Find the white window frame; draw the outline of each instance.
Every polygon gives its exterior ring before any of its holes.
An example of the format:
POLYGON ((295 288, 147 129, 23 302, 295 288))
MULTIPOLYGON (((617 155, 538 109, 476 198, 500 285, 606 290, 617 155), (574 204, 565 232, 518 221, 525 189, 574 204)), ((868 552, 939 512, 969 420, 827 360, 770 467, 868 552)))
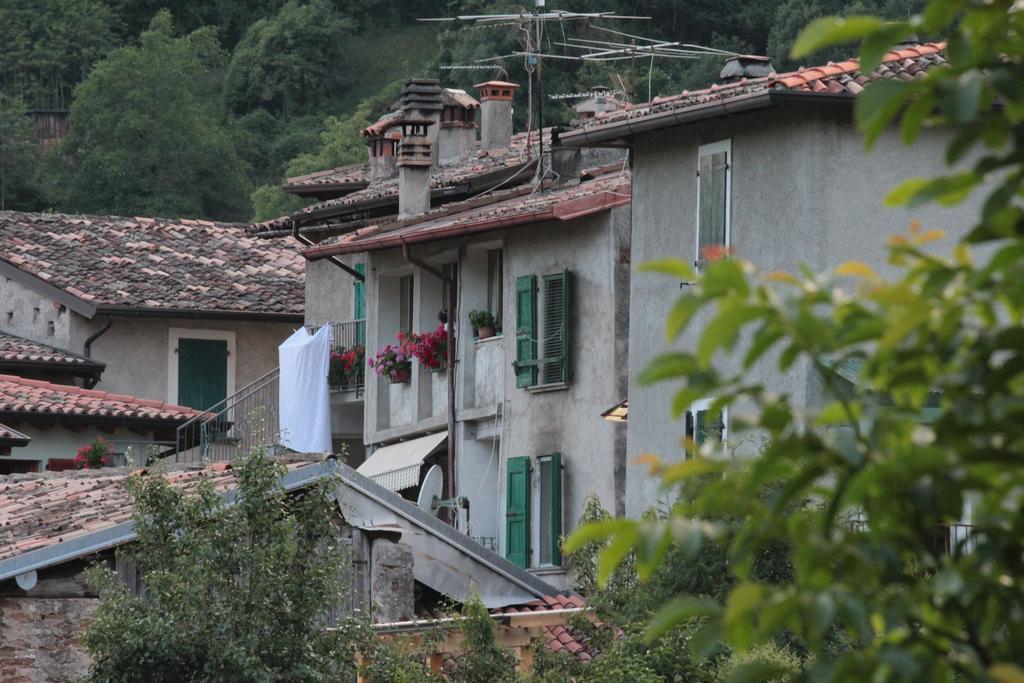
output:
MULTIPOLYGON (((562 569, 564 565, 549 564, 540 564, 541 548, 541 476, 540 465, 542 461, 551 461, 551 454, 532 457, 531 465, 531 497, 530 524, 531 550, 529 562, 530 567, 536 569, 562 569)), ((563 514, 564 515, 564 488, 565 482, 562 478, 563 514)), ((562 477, 562 472, 560 471, 552 475, 562 477)), ((563 518, 563 535, 564 533, 564 517, 563 518)))
POLYGON ((196 339, 223 340, 227 342, 228 357, 227 362, 227 396, 232 396, 235 392, 236 370, 236 335, 235 331, 170 327, 168 334, 168 373, 167 394, 169 403, 177 405, 178 401, 178 380, 179 376, 177 347, 180 339, 196 339))
MULTIPOLYGON (((694 426, 694 436, 696 436, 697 413, 701 411, 709 411, 715 399, 705 398, 693 402, 690 406, 687 411, 691 415, 692 423, 694 426)), ((723 427, 720 441, 724 448, 728 444, 729 424, 729 415, 728 406, 722 407, 722 423, 723 427)))
POLYGON ((699 145, 696 163, 696 175, 697 179, 696 206, 694 230, 694 254, 693 263, 697 264, 701 260, 700 247, 700 188, 701 178, 699 174, 701 157, 725 151, 727 155, 725 203, 725 247, 729 248, 731 244, 731 194, 733 158, 731 147, 731 138, 710 143, 699 145))

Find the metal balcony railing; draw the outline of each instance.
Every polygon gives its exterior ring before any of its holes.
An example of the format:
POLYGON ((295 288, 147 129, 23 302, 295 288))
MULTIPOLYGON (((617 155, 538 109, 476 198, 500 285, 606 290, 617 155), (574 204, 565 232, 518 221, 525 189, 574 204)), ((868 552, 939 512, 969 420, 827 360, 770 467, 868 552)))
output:
POLYGON ((278 441, 279 431, 279 369, 275 369, 208 409, 202 414, 181 425, 177 429, 175 458, 177 462, 202 462, 230 460, 258 449, 270 447, 278 441))
MULTIPOLYGON (((336 360, 332 359, 332 371, 329 375, 332 389, 347 392, 354 392, 357 398, 362 396, 365 383, 366 360, 365 355, 365 338, 366 320, 361 320, 352 321, 327 323, 332 329, 332 354, 354 354, 354 362, 348 371, 342 371, 340 364, 344 362, 340 357, 336 360)), ((315 332, 321 327, 317 326, 308 326, 310 333, 315 332)))
MULTIPOLYGON (((279 416, 279 369, 275 369, 235 393, 178 427, 173 450, 176 462, 202 462, 230 460, 258 449, 271 448, 279 442, 280 423, 279 416)), ((365 320, 327 323, 332 327, 332 352, 343 353, 365 348, 365 320)), ((331 374, 337 389, 354 392, 357 397, 362 395, 365 373, 365 354, 360 351, 358 361, 353 363, 349 372, 331 374)), ((309 326, 310 331, 316 332, 319 326, 309 326)))

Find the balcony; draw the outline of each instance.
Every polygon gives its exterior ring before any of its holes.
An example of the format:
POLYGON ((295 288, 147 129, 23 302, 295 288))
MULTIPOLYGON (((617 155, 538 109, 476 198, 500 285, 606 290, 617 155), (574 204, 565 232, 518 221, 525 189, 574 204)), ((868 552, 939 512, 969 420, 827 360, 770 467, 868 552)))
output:
MULTIPOLYGON (((361 399, 364 393, 366 364, 365 353, 365 340, 366 320, 326 323, 331 327, 332 347, 332 369, 329 377, 332 393, 339 392, 344 395, 343 400, 361 399), (340 358, 346 354, 351 354, 351 367, 347 370, 342 367, 345 361, 340 358)), ((321 326, 307 326, 311 333, 318 331, 321 326)))

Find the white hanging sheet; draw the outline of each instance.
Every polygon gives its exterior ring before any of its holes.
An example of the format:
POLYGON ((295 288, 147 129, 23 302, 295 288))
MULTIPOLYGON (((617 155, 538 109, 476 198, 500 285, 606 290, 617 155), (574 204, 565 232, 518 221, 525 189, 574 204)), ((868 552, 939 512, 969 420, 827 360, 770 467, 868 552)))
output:
POLYGON ((279 365, 280 369, 279 390, 280 441, 285 446, 295 451, 305 453, 328 453, 332 451, 328 377, 331 339, 330 325, 323 325, 316 334, 310 335, 304 327, 299 329, 279 346, 279 365))

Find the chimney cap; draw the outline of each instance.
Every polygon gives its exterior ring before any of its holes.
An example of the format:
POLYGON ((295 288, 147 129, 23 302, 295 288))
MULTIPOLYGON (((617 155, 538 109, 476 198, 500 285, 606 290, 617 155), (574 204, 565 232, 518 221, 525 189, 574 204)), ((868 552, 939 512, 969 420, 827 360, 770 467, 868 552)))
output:
POLYGON ((511 100, 514 94, 516 89, 520 87, 518 84, 505 81, 494 80, 476 84, 474 87, 478 89, 481 101, 488 100, 511 100))
POLYGON ((735 55, 728 58, 720 73, 720 78, 725 81, 735 81, 744 78, 756 78, 769 76, 776 73, 768 57, 761 55, 735 55))
POLYGON ((400 108, 405 111, 416 110, 430 111, 442 109, 442 90, 437 79, 413 79, 407 80, 400 94, 400 108))

